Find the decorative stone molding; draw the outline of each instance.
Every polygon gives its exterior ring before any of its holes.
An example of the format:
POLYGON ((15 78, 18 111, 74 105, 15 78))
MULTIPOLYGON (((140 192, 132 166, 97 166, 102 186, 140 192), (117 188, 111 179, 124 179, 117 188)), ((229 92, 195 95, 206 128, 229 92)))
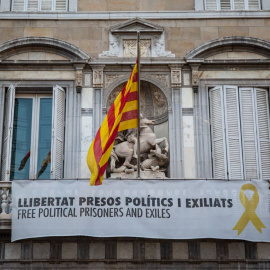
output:
POLYGON ((93 67, 93 87, 96 88, 102 88, 103 86, 103 72, 104 66, 96 66, 98 67, 93 67))
POLYGON ((73 61, 87 60, 91 57, 89 55, 74 45, 64 41, 52 38, 44 37, 24 37, 26 38, 21 38, 8 41, 0 45, 0 59, 4 59, 10 55, 13 55, 22 48, 24 49, 28 46, 30 51, 34 47, 39 47, 41 51, 45 47, 48 52, 48 48, 49 50, 57 54, 64 56, 73 61))
MULTIPOLYGON (((164 84, 164 81, 160 81, 160 79, 158 79, 151 75, 145 74, 141 74, 141 78, 140 76, 141 81, 145 81, 151 83, 160 89, 166 98, 168 106, 168 111, 170 111, 172 106, 171 101, 171 92, 170 87, 164 84)), ((127 74, 120 76, 117 78, 106 87, 104 88, 103 95, 103 99, 102 104, 103 102, 103 108, 106 108, 108 103, 109 98, 111 94, 118 86, 127 82, 129 78, 130 74, 131 73, 127 73, 127 74)), ((164 75, 167 76, 167 80, 169 80, 168 75, 164 75)))
POLYGON ((108 75, 107 73, 105 76, 105 88, 106 88, 112 83, 118 79, 119 78, 124 76, 120 74, 108 75))
POLYGON ((170 87, 169 80, 169 76, 164 74, 150 74, 150 76, 156 79, 161 83, 165 85, 165 86, 169 88, 170 87))
POLYGON ((203 62, 205 58, 220 52, 230 51, 234 50, 235 51, 244 51, 248 52, 249 51, 255 53, 257 52, 262 55, 270 58, 270 42, 268 41, 255 38, 251 37, 236 36, 232 37, 225 37, 207 42, 199 46, 188 52, 185 56, 186 61, 190 63, 197 62, 203 62))
POLYGON ((198 91, 199 75, 199 66, 201 65, 191 65, 192 71, 192 86, 194 93, 197 93, 198 91))
POLYGON ((181 87, 182 82, 181 75, 181 66, 177 65, 169 65, 169 66, 171 70, 171 86, 174 87, 181 87))
POLYGON ((143 20, 139 18, 135 18, 111 27, 109 34, 109 50, 99 54, 99 57, 137 57, 137 46, 136 42, 137 38, 137 31, 140 31, 141 35, 141 53, 142 57, 174 57, 176 56, 169 51, 165 51, 165 45, 164 28, 156 24, 154 24, 146 20, 143 20))
POLYGON ((76 69, 76 89, 77 93, 81 93, 82 85, 83 85, 82 83, 82 79, 83 69, 85 65, 83 64, 74 64, 74 65, 76 69))
MULTIPOLYGON (((137 40, 135 39, 129 39, 127 40, 123 40, 123 56, 126 57, 137 57, 137 40)), ((141 47, 141 57, 150 57, 151 55, 151 39, 145 39, 147 40, 142 39, 140 43, 141 47)))

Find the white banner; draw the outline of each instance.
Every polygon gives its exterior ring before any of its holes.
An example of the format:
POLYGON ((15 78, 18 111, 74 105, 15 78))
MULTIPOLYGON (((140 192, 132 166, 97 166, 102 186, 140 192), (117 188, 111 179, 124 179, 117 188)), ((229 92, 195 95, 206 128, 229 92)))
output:
POLYGON ((241 239, 255 241, 270 242, 269 190, 267 181, 243 181, 191 180, 143 180, 105 180, 102 186, 90 186, 88 181, 65 180, 61 181, 41 180, 39 181, 13 181, 12 186, 13 205, 12 212, 12 241, 29 238, 52 236, 69 236, 80 235, 100 237, 139 237, 169 239, 218 238, 222 239, 241 239))

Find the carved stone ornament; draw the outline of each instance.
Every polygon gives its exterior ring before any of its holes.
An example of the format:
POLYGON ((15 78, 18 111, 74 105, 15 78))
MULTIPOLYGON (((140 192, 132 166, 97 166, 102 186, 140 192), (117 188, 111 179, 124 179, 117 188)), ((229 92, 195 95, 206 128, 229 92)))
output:
POLYGON ((103 53, 98 55, 100 56, 98 57, 118 57, 120 53, 120 39, 118 35, 112 35, 110 32, 109 35, 109 51, 103 51, 103 53))
POLYGON ((181 86, 181 70, 171 70, 171 75, 172 87, 177 87, 181 86))
MULTIPOLYGON (((140 120, 141 126, 140 137, 140 152, 141 170, 144 172, 151 172, 151 174, 144 174, 144 178, 166 178, 164 173, 166 170, 169 162, 168 155, 169 145, 166 137, 161 138, 157 138, 156 134, 152 130, 149 125, 154 125, 155 121, 147 119, 141 115, 140 120)), ((125 178, 130 178, 130 174, 134 174, 137 169, 137 142, 137 129, 129 129, 129 130, 118 133, 111 155, 110 160, 109 172, 111 173, 111 177, 114 178, 118 177, 125 178)))
MULTIPOLYGON (((168 107, 167 100, 165 96, 161 90, 158 87, 151 83, 145 81, 141 81, 141 90, 140 95, 141 97, 140 102, 140 106, 142 114, 146 117, 150 119, 155 120, 157 124, 163 123, 163 122, 167 121, 168 117, 168 107)), ((107 102, 107 110, 109 110, 115 99, 122 89, 124 87, 125 83, 123 83, 115 88, 110 95, 107 102)))
POLYGON ((136 43, 137 35, 137 30, 141 30, 141 57, 174 57, 176 56, 169 51, 165 51, 165 43, 164 28, 149 21, 138 18, 135 18, 111 27, 109 34, 109 51, 103 51, 98 57, 136 57, 137 55, 136 43))
POLYGON ((192 66, 192 86, 198 86, 199 74, 199 67, 197 64, 196 66, 192 66))
POLYGON ((103 85, 103 70, 98 69, 94 69, 93 72, 93 87, 95 88, 102 87, 103 85))
POLYGON ((76 70, 76 87, 82 87, 82 70, 76 70))
POLYGON ((83 82, 82 77, 83 79, 83 69, 85 65, 83 64, 74 64, 74 66, 76 69, 76 89, 77 93, 80 93, 82 88, 83 82))
POLYGON ((106 88, 112 83, 119 78, 123 76, 124 75, 120 75, 116 74, 114 75, 105 75, 105 88, 106 88))
POLYGON ((169 88, 170 87, 169 82, 169 77, 168 75, 160 74, 151 74, 150 76, 158 80, 160 80, 158 81, 164 85, 169 88))
POLYGON ((165 42, 164 33, 160 36, 155 36, 155 50, 156 56, 163 57, 175 57, 175 56, 173 53, 172 55, 170 51, 165 51, 165 42))
MULTIPOLYGON (((129 40, 123 40, 123 51, 124 57, 137 57, 137 40, 135 39, 131 39, 129 40)), ((151 40, 141 40, 141 57, 150 57, 151 55, 151 40)))

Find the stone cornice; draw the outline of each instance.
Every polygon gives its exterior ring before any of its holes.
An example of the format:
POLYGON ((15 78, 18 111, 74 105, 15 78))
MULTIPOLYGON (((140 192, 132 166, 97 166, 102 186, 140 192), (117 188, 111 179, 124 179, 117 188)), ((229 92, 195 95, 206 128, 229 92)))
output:
POLYGON ((4 12, 0 13, 0 20, 4 19, 23 20, 21 19, 36 20, 111 20, 116 19, 114 20, 124 19, 122 20, 131 19, 137 17, 144 19, 210 19, 243 18, 247 19, 250 18, 270 18, 270 11, 162 11, 158 12, 144 11, 117 11, 113 12, 64 12, 60 13, 52 12, 48 13, 42 12, 4 12))

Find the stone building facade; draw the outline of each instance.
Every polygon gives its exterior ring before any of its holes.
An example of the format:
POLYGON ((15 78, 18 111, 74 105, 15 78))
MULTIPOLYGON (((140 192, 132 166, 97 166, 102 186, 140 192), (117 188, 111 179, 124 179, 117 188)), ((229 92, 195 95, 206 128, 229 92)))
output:
MULTIPOLYGON (((34 100, 55 94, 58 103, 51 105, 62 109, 58 111, 59 119, 53 115, 60 138, 58 151, 52 152, 53 179, 87 179, 91 175, 85 162, 89 146, 101 124, 115 95, 128 79, 135 61, 137 31, 141 30, 142 48, 141 75, 143 94, 142 109, 146 116, 156 120, 155 133, 168 138, 170 145, 170 161, 167 177, 179 179, 270 179, 269 109, 270 61, 270 4, 268 0, 243 0, 240 6, 233 5, 235 1, 171 0, 125 0, 73 0, 49 2, 33 1, 32 7, 30 1, 2 0, 0 18, 0 136, 1 175, 0 254, 1 269, 144 269, 270 269, 270 244, 217 239, 174 240, 126 238, 101 238, 77 237, 30 239, 11 243, 11 216, 10 211, 12 203, 11 180, 21 176, 11 171, 12 139, 9 135, 10 118, 15 106, 10 100, 24 95, 34 100), (259 107, 265 112, 264 118, 258 117, 250 122, 256 129, 253 138, 241 136, 232 141, 229 133, 214 134, 222 118, 214 117, 226 114, 226 123, 222 122, 221 129, 229 129, 231 123, 244 123, 245 104, 251 104, 254 115, 260 116, 259 107), (239 101, 238 116, 229 115, 230 108, 225 106, 239 101), (260 134, 260 124, 266 131, 266 135, 260 134), (224 105, 224 112, 215 103, 224 105), (232 149, 242 153, 240 158, 232 149), (254 155, 256 160, 247 158, 254 155), (215 150, 220 147, 221 153, 215 150)), ((30 173, 27 179, 37 179, 38 158, 31 157, 30 173)), ((245 135, 245 126, 239 124, 240 133, 245 135)), ((41 104, 32 109, 38 111, 41 104)), ((39 139, 32 135, 32 141, 39 139)), ((33 128, 38 129, 38 122, 33 128)))

